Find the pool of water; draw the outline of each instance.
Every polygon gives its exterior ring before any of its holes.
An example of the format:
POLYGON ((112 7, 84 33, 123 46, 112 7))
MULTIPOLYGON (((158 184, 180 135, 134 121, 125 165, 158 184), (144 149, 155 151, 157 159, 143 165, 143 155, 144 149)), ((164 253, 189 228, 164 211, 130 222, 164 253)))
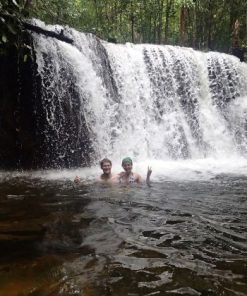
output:
MULTIPOLYGON (((35 173, 1 173, 0 183, 0 294, 5 296, 22 295, 48 296, 57 295, 67 296, 74 295, 100 296, 107 295, 122 296, 155 295, 247 295, 247 174, 218 173, 207 178, 154 178, 151 188, 145 187, 109 187, 86 182, 79 186, 74 186, 72 176, 78 172, 61 173, 45 171, 41 174, 35 173)), ((194 176, 204 174, 195 170, 194 176)))

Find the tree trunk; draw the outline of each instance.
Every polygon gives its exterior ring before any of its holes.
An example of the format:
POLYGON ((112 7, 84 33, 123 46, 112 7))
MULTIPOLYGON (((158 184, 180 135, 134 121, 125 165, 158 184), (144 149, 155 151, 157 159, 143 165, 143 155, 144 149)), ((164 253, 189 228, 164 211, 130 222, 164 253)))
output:
POLYGON ((181 7, 180 16, 180 45, 187 45, 188 38, 187 35, 187 24, 188 12, 188 8, 184 6, 181 7))
POLYGON ((166 0, 166 7, 165 22, 164 38, 165 43, 167 43, 168 39, 169 27, 169 22, 171 7, 172 3, 171 0, 166 0))
POLYGON ((135 40, 134 39, 134 14, 133 7, 133 3, 131 0, 131 39, 133 44, 135 40))
POLYGON ((232 37, 232 48, 238 48, 240 47, 239 40, 239 33, 241 24, 240 23, 238 19, 237 19, 234 24, 233 28, 232 37))
POLYGON ((159 17, 158 32, 158 44, 161 44, 162 29, 163 25, 163 12, 164 4, 164 0, 160 0, 162 1, 159 1, 159 11, 158 13, 159 17))
POLYGON ((209 12, 208 19, 208 27, 207 42, 207 48, 211 50, 212 48, 212 17, 213 19, 212 10, 212 2, 213 1, 209 0, 209 4, 208 8, 209 12))
POLYGON ((197 3, 196 3, 194 8, 193 11, 193 25, 192 28, 193 26, 192 43, 193 48, 197 48, 197 3))

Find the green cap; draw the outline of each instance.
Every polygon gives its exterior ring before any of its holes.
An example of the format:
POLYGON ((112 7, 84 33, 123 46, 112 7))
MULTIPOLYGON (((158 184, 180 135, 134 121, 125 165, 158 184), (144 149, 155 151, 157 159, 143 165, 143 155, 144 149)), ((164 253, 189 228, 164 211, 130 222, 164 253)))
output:
POLYGON ((133 163, 131 158, 129 157, 127 157, 122 160, 122 166, 124 163, 128 163, 132 164, 133 163))

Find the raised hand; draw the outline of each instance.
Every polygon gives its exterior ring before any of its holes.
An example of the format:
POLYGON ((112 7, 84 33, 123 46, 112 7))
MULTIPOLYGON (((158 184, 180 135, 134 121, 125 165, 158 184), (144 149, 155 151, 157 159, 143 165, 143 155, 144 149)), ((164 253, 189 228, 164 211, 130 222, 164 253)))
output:
POLYGON ((149 178, 151 176, 152 172, 152 168, 149 166, 148 165, 147 172, 147 177, 149 178))
POLYGON ((146 183, 149 187, 150 185, 150 177, 152 173, 152 170, 150 166, 148 166, 147 171, 146 183))
POLYGON ((78 176, 76 176, 74 180, 74 183, 79 184, 81 182, 81 178, 78 176))

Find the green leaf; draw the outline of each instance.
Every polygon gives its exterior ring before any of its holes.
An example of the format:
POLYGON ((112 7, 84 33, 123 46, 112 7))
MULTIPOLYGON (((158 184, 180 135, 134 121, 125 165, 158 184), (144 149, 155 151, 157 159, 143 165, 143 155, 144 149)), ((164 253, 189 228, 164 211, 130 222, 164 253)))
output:
POLYGON ((19 7, 18 3, 14 0, 12 0, 12 2, 15 6, 19 7))
POLYGON ((24 46, 26 48, 31 50, 32 49, 30 45, 29 47, 29 45, 24 43, 23 47, 24 46))
POLYGON ((13 35, 17 34, 16 30, 15 29, 12 25, 13 24, 8 23, 7 26, 9 30, 13 35))
POLYGON ((2 40, 5 44, 7 41, 7 37, 4 35, 2 35, 2 40))
POLYGON ((28 55, 26 53, 23 58, 23 62, 26 63, 28 58, 28 55))
POLYGON ((4 23, 6 22, 4 18, 2 17, 0 17, 1 22, 4 23))

